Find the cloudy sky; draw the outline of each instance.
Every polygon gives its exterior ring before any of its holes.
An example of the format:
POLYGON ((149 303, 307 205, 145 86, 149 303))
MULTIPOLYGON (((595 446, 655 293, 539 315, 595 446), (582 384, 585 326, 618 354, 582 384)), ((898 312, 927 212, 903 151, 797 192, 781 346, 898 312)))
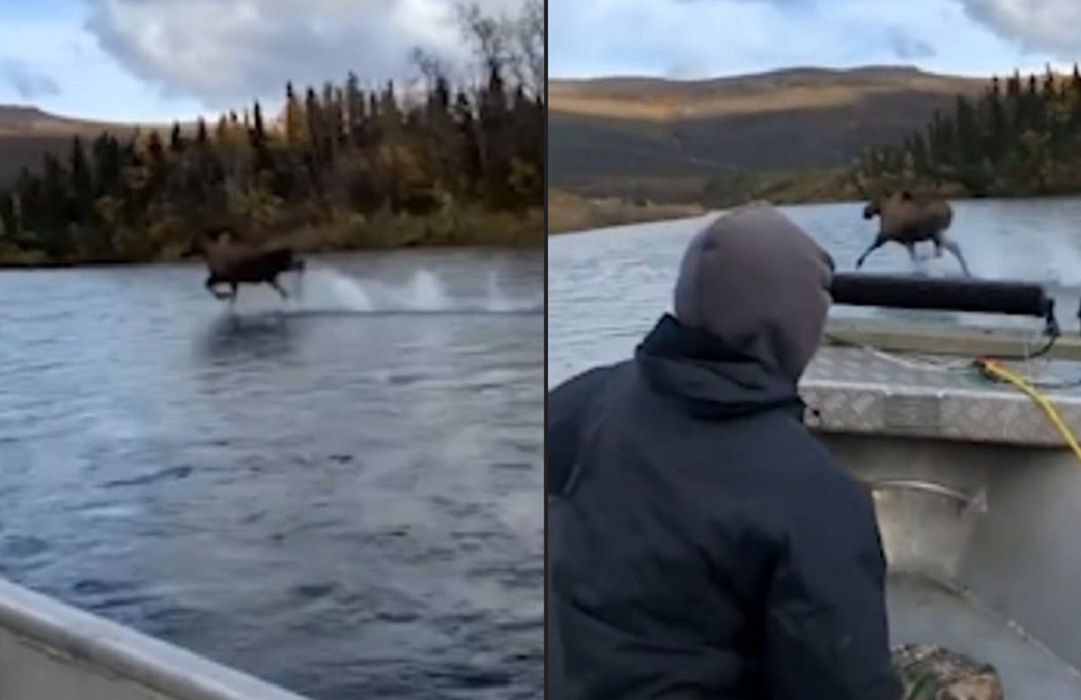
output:
POLYGON ((932 71, 978 75, 1039 68, 1048 63, 1060 68, 1081 59, 1081 0, 549 0, 549 40, 550 74, 554 77, 581 77, 618 74, 640 74, 692 78, 760 71, 795 65, 852 66, 866 64, 914 64, 932 71))
MULTIPOLYGON (((60 114, 109 119, 140 120, 183 118, 247 105, 256 96, 280 101, 287 78, 301 86, 343 76, 353 68, 363 80, 379 81, 416 74, 408 55, 418 44, 451 60, 465 57, 452 10, 455 0, 0 0, 0 104, 33 104, 60 114)), ((521 0, 483 0, 481 5, 492 10, 515 10, 521 0)))

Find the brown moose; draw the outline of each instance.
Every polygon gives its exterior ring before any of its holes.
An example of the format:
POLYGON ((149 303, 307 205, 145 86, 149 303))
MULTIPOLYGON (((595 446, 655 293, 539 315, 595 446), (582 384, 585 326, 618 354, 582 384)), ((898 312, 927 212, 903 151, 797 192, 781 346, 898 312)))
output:
POLYGON ((209 274, 204 285, 217 299, 235 301, 240 284, 269 284, 285 299, 289 298, 286 290, 279 284, 278 275, 290 271, 303 272, 306 263, 295 254, 291 247, 282 244, 268 245, 258 245, 241 241, 234 241, 227 231, 215 237, 198 236, 193 242, 187 254, 201 254, 206 262, 209 274), (223 285, 228 285, 231 291, 225 292, 219 288, 223 285))
POLYGON ((915 243, 933 241, 935 248, 935 257, 941 257, 943 247, 957 258, 966 276, 972 276, 957 243, 946 237, 946 231, 952 223, 953 213, 949 203, 937 197, 916 196, 906 189, 872 201, 864 208, 863 217, 868 220, 877 215, 880 219, 879 233, 857 262, 856 269, 860 268, 869 254, 891 240, 905 246, 912 260, 916 262, 915 243))

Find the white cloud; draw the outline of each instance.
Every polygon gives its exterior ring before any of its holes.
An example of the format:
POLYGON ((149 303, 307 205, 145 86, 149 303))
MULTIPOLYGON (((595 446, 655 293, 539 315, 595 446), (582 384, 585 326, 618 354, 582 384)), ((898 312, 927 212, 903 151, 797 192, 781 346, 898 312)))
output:
MULTIPOLYGON (((686 77, 708 77, 761 71, 793 66, 853 67, 858 65, 912 63, 931 71, 979 75, 1037 66, 1052 58, 1046 42, 1033 42, 1033 52, 1025 52, 1014 34, 991 29, 988 17, 973 10, 978 6, 1027 7, 1032 0, 548 0, 551 73, 557 78, 626 73, 686 77)), ((1081 13, 1081 0, 1040 0, 1031 4, 1058 5, 1058 12, 1081 13)), ((1066 27, 1081 26, 1079 20, 1067 21, 1059 14, 1057 19, 1038 18, 1035 22, 1063 22, 1066 27)))
POLYGON ((1004 38, 1019 42, 1025 50, 1051 53, 1062 60, 1071 61, 1078 60, 1081 49, 1081 3, 1076 0, 960 0, 971 17, 980 22, 1004 38))
POLYGON ((59 94, 60 88, 56 81, 47 74, 36 69, 19 59, 12 57, 0 57, 0 78, 5 78, 21 98, 28 100, 43 96, 53 96, 59 94))
MULTIPOLYGON (((380 81, 414 75, 409 52, 421 45, 450 63, 467 60, 468 51, 460 35, 451 0, 89 0, 90 12, 87 28, 95 35, 102 48, 138 77, 169 94, 192 95, 211 107, 231 107, 255 97, 280 96, 286 79, 304 85, 340 80, 352 69, 364 80, 380 81)), ((517 9, 520 0, 487 0, 481 4, 488 12, 517 9)))
POLYGON ((914 36, 899 29, 895 28, 887 33, 889 43, 891 48, 899 59, 910 60, 916 60, 929 58, 935 56, 937 52, 929 42, 914 36))
MULTIPOLYGON (((183 98, 163 99, 134 77, 98 47, 94 39, 80 27, 81 17, 61 16, 23 17, 5 21, 0 15, 0 45, 3 55, 17 58, 22 65, 32 67, 35 74, 47 76, 54 82, 59 91, 40 92, 32 98, 33 104, 52 112, 67 115, 109 120, 155 121, 163 119, 188 118, 201 112, 199 103, 183 98)), ((14 85, 0 77, 0 104, 28 101, 14 85)))

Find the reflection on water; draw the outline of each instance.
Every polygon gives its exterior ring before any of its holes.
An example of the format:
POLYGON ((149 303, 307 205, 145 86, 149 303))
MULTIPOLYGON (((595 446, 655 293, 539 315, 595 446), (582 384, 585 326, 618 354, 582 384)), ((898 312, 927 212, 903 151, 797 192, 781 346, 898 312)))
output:
POLYGON ((316 260, 285 304, 273 290, 244 287, 233 311, 204 292, 201 269, 188 266, 13 272, 0 275, 0 575, 321 699, 538 697, 541 687, 542 416, 543 258, 537 253, 454 252, 369 254, 316 260))
MULTIPOLYGON (((638 225, 549 238, 548 289, 549 387, 592 365, 625 358, 661 312, 669 309, 671 289, 682 252, 691 236, 712 219, 713 215, 680 221, 638 225)), ((1078 300, 1081 295, 1081 198, 1049 198, 1034 200, 986 200, 954 202, 954 221, 949 233, 959 243, 975 277, 1036 281, 1045 284, 1056 300, 1057 314, 1065 332, 1076 332, 1078 300)), ((879 222, 862 219, 862 202, 781 208, 832 254, 839 270, 853 270, 857 259, 873 238, 879 222)), ((834 316, 906 318, 931 323, 1020 326, 1041 332, 1041 321, 960 314, 834 307, 834 316)), ((863 272, 912 272, 911 262, 903 246, 889 244, 867 258, 863 272)), ((961 274, 956 260, 946 254, 924 261, 925 273, 936 276, 961 274)), ((928 257, 933 249, 927 245, 917 253, 928 257)))
POLYGON ((204 335, 202 345, 207 362, 227 364, 247 358, 283 356, 296 349, 299 338, 309 326, 307 324, 290 322, 289 317, 283 313, 253 316, 249 318, 239 315, 223 315, 209 325, 204 335))

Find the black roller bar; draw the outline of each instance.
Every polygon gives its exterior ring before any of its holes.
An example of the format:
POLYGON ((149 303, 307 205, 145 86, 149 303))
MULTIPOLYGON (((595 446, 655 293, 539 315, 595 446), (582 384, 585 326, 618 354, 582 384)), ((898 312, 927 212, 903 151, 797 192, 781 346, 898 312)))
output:
POLYGON ((1047 333, 1056 337, 1059 333, 1059 328, 1054 312, 1054 301, 1039 284, 1013 281, 981 280, 969 278, 934 279, 898 275, 880 275, 856 273, 836 273, 830 290, 835 304, 856 306, 870 306, 917 310, 931 310, 1028 316, 1045 319, 1047 333))
POLYGON ((879 275, 855 273, 835 273, 831 289, 834 303, 855 306, 873 306, 895 308, 1017 315, 1045 318, 1053 311, 1054 301, 1039 284, 1008 281, 961 279, 932 279, 898 275, 879 275))

